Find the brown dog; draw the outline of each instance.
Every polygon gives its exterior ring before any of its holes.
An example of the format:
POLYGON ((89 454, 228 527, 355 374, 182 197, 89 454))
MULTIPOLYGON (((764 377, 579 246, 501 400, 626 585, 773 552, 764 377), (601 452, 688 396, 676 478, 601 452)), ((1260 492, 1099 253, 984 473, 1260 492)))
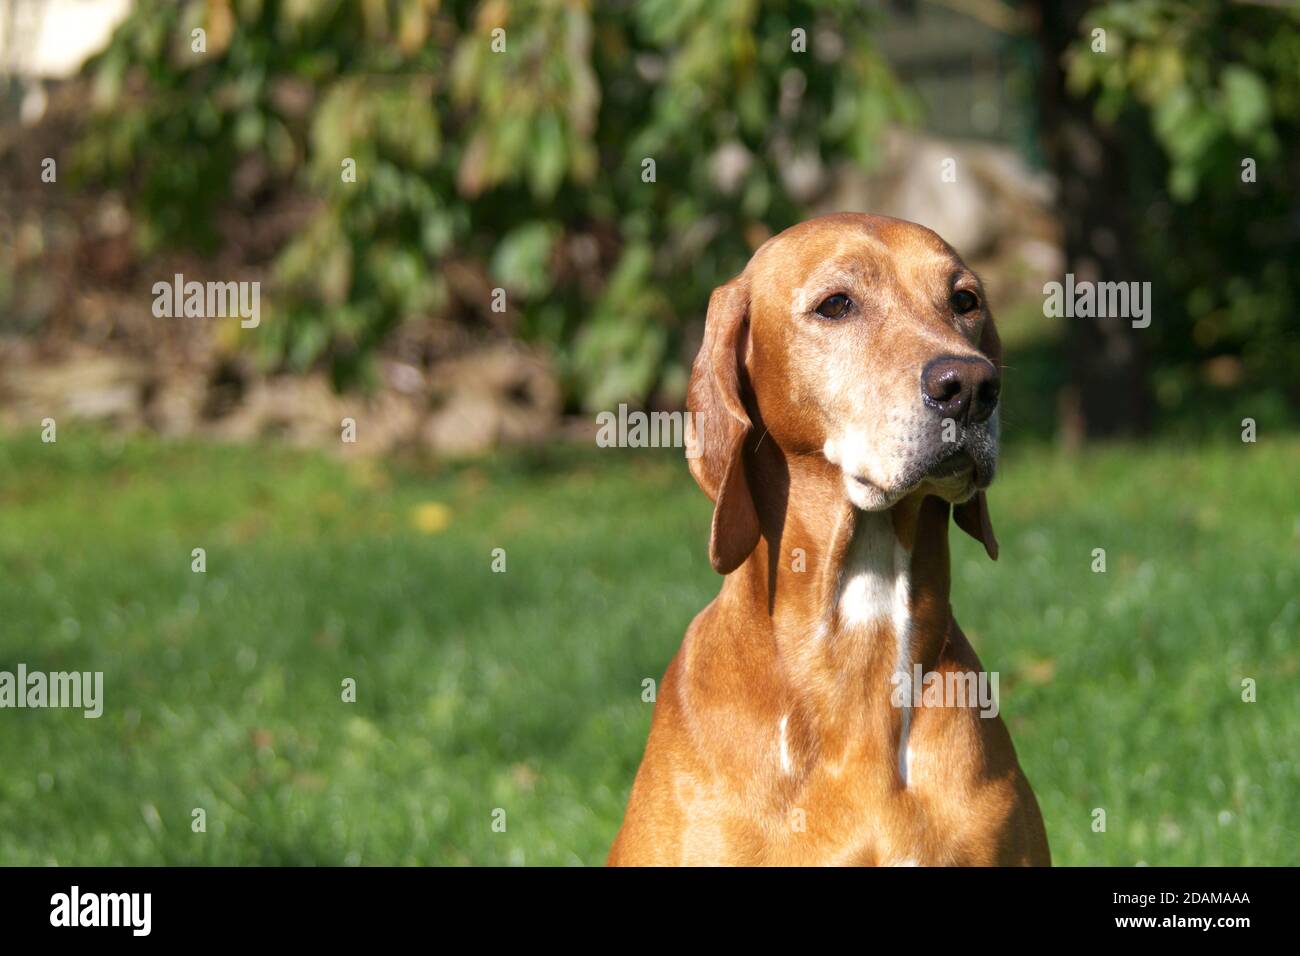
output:
POLYGON ((844 864, 909 865, 1050 864, 1040 812, 1002 720, 971 699, 945 699, 943 688, 971 687, 982 667, 950 612, 947 519, 954 503, 956 523, 998 555, 984 495, 996 465, 1001 347, 978 279, 936 234, 916 224, 868 215, 836 214, 801 223, 763 244, 741 275, 714 291, 690 385, 694 477, 715 504, 709 549, 712 566, 726 576, 719 596, 695 618, 661 685, 647 746, 610 864, 844 864), (924 696, 913 675, 926 674, 924 696))

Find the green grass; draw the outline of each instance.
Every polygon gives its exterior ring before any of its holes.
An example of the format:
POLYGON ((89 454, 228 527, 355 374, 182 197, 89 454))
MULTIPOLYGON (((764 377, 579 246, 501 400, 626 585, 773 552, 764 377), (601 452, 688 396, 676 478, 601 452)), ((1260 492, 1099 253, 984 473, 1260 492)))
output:
MULTIPOLYGON (((0 864, 222 863, 227 864, 599 864, 618 825, 650 720, 640 681, 660 677, 688 622, 719 587, 704 554, 709 506, 674 453, 557 450, 434 472, 411 465, 354 466, 306 452, 123 440, 62 430, 57 446, 14 436, 0 442, 0 669, 104 671, 106 704, 100 720, 58 710, 0 710, 0 864), (422 532, 412 516, 433 501, 447 507, 445 529, 422 532), (192 548, 206 548, 207 573, 190 571, 192 548), (507 573, 492 573, 492 549, 506 548, 507 573), (207 811, 207 833, 191 832, 193 808, 207 811), (357 680, 357 703, 340 701, 346 677, 357 680), (494 808, 506 810, 506 832, 492 831, 494 808)), ((1058 864, 1296 864, 1300 737, 1300 524, 1296 502, 1300 439, 1264 436, 1257 445, 1115 447, 1069 459, 1034 443, 1010 449, 990 499, 1004 554, 994 565, 966 538, 954 535, 954 607, 987 666, 1002 673, 1002 709, 1042 806, 1058 864), (1093 548, 1107 549, 1107 574, 1090 572, 1093 548), (1241 702, 1242 678, 1258 681, 1258 703, 1241 702), (1107 832, 1090 829, 1096 807, 1107 811, 1107 832)))

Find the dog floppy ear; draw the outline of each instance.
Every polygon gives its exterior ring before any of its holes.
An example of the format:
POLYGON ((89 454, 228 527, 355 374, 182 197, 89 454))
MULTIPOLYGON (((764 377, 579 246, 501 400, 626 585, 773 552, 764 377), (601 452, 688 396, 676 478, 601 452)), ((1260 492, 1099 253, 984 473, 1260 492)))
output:
POLYGON ((692 369, 688 392, 687 448, 692 476, 715 504, 709 549, 711 565, 719 574, 728 574, 743 563, 759 542, 759 523, 744 464, 744 443, 753 428, 741 395, 741 367, 747 340, 748 316, 748 288, 740 276, 714 290, 710 298, 703 341, 692 369))
MULTIPOLYGON (((972 498, 954 508, 953 515, 956 524, 974 538, 982 543, 990 559, 997 560, 999 548, 992 526, 985 491, 979 490, 972 498)), ((1002 346, 992 316, 987 315, 978 345, 980 351, 992 362, 1000 377, 1003 371, 1002 360, 1002 346)), ((993 422, 996 428, 996 417, 993 422)))
POLYGON ((999 547, 991 523, 988 510, 986 493, 981 489, 969 500, 954 507, 953 516, 958 526, 972 537, 981 542, 990 558, 997 561, 999 547))

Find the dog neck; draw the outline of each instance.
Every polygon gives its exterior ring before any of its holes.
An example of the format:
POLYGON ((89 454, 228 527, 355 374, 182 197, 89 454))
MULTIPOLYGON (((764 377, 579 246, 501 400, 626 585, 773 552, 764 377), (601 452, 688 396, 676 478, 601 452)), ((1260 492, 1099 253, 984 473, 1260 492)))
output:
POLYGON ((819 456, 786 456, 776 448, 764 454, 761 445, 749 471, 762 537, 753 554, 729 579, 724 591, 747 608, 746 615, 764 615, 770 620, 776 661, 796 706, 828 732, 863 733, 894 742, 906 737, 907 708, 889 706, 896 672, 910 675, 918 663, 926 673, 934 668, 946 640, 951 619, 949 600, 948 504, 937 497, 915 492, 883 512, 860 512, 847 501, 840 471, 819 456), (855 712, 860 720, 845 719, 855 712))

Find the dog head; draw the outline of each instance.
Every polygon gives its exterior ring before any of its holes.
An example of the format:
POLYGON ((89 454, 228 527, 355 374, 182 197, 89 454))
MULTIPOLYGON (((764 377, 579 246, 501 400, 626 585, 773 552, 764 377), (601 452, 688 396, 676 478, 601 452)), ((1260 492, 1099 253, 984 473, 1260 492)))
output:
POLYGON ((711 560, 722 574, 740 565, 758 542, 758 525, 744 464, 746 438, 774 441, 787 456, 821 455, 840 472, 844 496, 859 510, 884 510, 918 489, 956 504, 956 523, 983 542, 992 558, 997 551, 983 492, 993 478, 997 462, 1001 348, 981 283, 947 244, 928 228, 900 220, 859 214, 837 214, 809 220, 775 236, 757 250, 741 275, 715 290, 709 304, 704 340, 693 368, 687 403, 697 426, 691 473, 715 502, 711 560), (759 419, 765 435, 752 435, 759 419))

